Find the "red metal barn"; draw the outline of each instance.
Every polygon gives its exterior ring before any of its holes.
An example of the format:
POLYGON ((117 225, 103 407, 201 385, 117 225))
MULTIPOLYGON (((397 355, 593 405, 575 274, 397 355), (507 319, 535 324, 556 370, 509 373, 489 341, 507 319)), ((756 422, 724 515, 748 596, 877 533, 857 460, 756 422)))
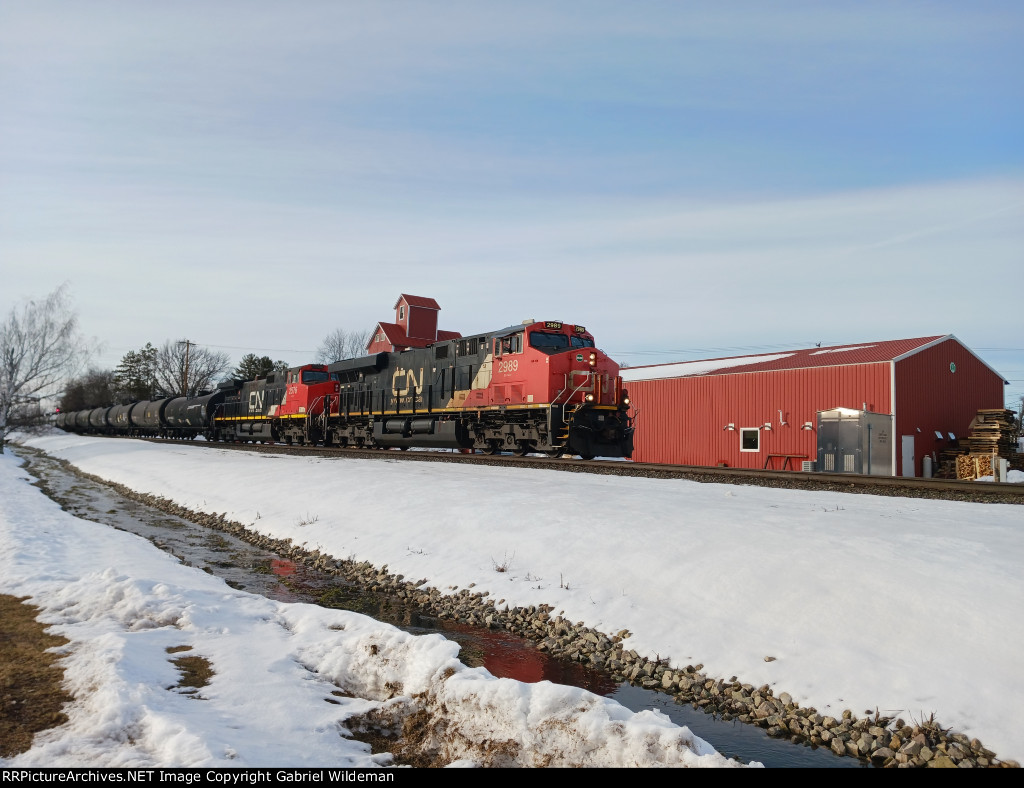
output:
POLYGON ((381 352, 398 352, 412 348, 423 348, 435 342, 461 337, 461 333, 437 329, 437 319, 440 308, 437 302, 432 298, 401 294, 394 306, 396 319, 394 323, 379 322, 374 329, 366 349, 368 356, 381 352))
POLYGON ((1003 378, 952 335, 867 343, 623 369, 621 373, 636 413, 634 461, 698 465, 802 470, 804 462, 815 462, 817 470, 835 470, 886 475, 921 476, 926 456, 931 458, 966 433, 979 408, 1003 408, 1003 378))

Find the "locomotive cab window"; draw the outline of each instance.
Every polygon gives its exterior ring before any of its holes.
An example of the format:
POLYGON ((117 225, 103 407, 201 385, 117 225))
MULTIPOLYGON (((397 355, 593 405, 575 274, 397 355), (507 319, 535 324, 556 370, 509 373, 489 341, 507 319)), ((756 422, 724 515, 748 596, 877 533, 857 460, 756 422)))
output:
POLYGON ((305 370, 302 372, 301 379, 302 383, 307 385, 325 382, 329 380, 329 376, 326 371, 318 370, 305 370))
POLYGON ((558 334, 540 331, 535 331, 530 334, 530 346, 543 352, 549 354, 554 354, 569 349, 570 345, 569 337, 563 334, 558 334))
POLYGON ((593 339, 589 339, 591 338, 574 335, 571 338, 571 346, 574 348, 591 347, 595 346, 593 339))
POLYGON ((505 337, 495 340, 495 354, 499 356, 509 354, 522 353, 522 333, 517 334, 505 337))
POLYGON ((757 428, 740 428, 741 452, 760 452, 760 430, 757 428))

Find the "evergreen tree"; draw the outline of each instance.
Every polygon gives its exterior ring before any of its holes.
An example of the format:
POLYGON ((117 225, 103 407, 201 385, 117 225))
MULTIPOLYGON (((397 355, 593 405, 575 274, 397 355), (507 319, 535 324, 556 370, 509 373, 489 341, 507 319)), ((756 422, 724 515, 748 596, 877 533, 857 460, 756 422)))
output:
POLYGON ((149 399, 153 396, 154 380, 154 366, 157 353, 157 349, 147 342, 146 346, 138 351, 130 351, 123 356, 120 364, 115 371, 115 379, 123 397, 128 400, 142 400, 149 399))
POLYGON ((244 356, 232 374, 235 379, 242 380, 253 380, 257 378, 264 377, 276 371, 286 370, 289 366, 283 361, 274 361, 268 356, 259 357, 251 353, 244 356))

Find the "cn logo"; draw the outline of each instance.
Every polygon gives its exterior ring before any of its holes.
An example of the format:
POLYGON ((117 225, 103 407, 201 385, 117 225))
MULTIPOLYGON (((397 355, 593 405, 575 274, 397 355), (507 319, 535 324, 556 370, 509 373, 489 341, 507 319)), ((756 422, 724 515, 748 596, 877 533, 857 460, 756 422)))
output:
POLYGON ((393 375, 392 384, 392 391, 394 396, 407 396, 411 390, 415 390, 418 396, 422 393, 423 385, 423 369, 421 368, 418 381, 414 371, 398 368, 393 375))
POLYGON ((265 391, 252 391, 249 395, 249 409, 250 413, 254 412, 258 412, 262 413, 265 396, 265 391))

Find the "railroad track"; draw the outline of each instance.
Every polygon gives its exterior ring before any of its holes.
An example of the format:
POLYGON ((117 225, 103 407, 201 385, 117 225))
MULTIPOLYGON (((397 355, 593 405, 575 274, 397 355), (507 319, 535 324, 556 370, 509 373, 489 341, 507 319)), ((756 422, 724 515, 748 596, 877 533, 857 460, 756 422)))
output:
MULTIPOLYGON (((532 467, 567 472, 664 479, 685 479, 698 482, 727 483, 782 488, 990 503, 1024 504, 1024 484, 1015 484, 902 477, 867 476, 863 475, 641 463, 619 460, 583 460, 571 457, 555 458, 536 456, 517 457, 510 454, 465 454, 455 451, 401 450, 297 446, 281 444, 239 443, 219 443, 196 441, 189 445, 253 452, 328 457, 351 457, 418 462, 441 462, 510 467, 532 467)), ((181 440, 149 438, 149 442, 181 445, 181 440)))

